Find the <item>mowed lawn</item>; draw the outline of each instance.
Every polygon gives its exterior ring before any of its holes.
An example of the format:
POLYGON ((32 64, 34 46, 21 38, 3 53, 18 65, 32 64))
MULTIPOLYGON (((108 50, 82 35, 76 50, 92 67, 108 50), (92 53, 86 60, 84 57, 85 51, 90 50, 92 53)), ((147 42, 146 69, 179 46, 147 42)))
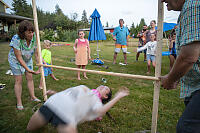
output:
MULTIPOLYGON (((113 94, 123 86, 127 87, 130 91, 130 95, 124 98, 120 101, 109 111, 111 115, 115 120, 115 122, 106 116, 104 116, 102 121, 96 121, 86 122, 77 126, 80 133, 96 133, 100 132, 105 133, 133 133, 137 131, 147 130, 151 130, 152 109, 153 101, 153 81, 118 77, 93 74, 87 73, 88 79, 84 79, 81 74, 82 80, 78 82, 76 72, 58 69, 54 69, 54 73, 57 78, 61 80, 55 81, 49 77, 46 80, 47 89, 53 89, 51 90, 61 91, 70 87, 80 85, 85 85, 92 89, 102 84, 109 86, 113 90, 113 94), (106 78, 107 83, 102 83, 102 78, 106 78)), ((14 92, 14 80, 13 76, 7 75, 5 74, 9 67, 7 59, 9 50, 10 50, 8 42, 0 42, 0 83, 4 83, 7 86, 2 90, 0 90, 0 133, 25 133, 27 124, 32 114, 42 104, 33 103, 30 99, 26 83, 25 76, 23 79, 23 88, 22 99, 25 109, 21 111, 16 110, 16 100, 14 92)), ((123 56, 121 52, 118 55, 117 60, 117 64, 112 64, 114 48, 114 42, 99 42, 100 52, 100 57, 108 68, 103 67, 89 63, 86 68, 94 70, 115 72, 142 75, 146 75, 147 65, 143 60, 143 54, 141 54, 138 63, 135 60, 137 40, 133 40, 129 45, 128 50, 130 52, 127 56, 128 62, 127 66, 120 65, 119 62, 123 62, 123 56)), ((176 124, 184 108, 183 101, 179 97, 179 89, 168 91, 161 88, 160 93, 158 124, 158 132, 163 133, 175 133, 176 124)), ((74 56, 73 47, 73 43, 72 41, 70 46, 55 46, 51 47, 53 63, 54 65, 70 67, 77 67, 73 61, 74 56)), ((42 95, 42 91, 38 88, 40 79, 40 75, 34 75, 35 94, 38 98, 43 99, 42 95)), ((169 69, 169 60, 167 56, 162 56, 162 75, 168 74, 169 69)), ((49 125, 35 132, 37 133, 56 133, 56 129, 49 125)), ((91 50, 91 57, 95 59, 97 55, 96 48, 96 42, 90 44, 91 50)), ((34 71, 39 68, 34 64, 34 71)), ((163 51, 167 50, 166 44, 164 46, 163 51)), ((150 76, 154 76, 153 68, 150 76)))

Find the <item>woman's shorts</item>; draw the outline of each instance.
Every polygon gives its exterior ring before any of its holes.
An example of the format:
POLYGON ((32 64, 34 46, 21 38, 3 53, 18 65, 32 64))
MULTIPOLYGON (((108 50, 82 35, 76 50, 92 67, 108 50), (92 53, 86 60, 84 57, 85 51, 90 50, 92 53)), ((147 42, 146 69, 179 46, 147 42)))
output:
POLYGON ((150 60, 152 62, 156 61, 155 60, 155 55, 153 55, 147 54, 147 61, 150 60))
MULTIPOLYGON (((18 69, 12 65, 10 63, 10 68, 14 76, 15 75, 23 75, 24 74, 26 70, 21 66, 20 67, 20 64, 18 68, 20 69, 18 69)), ((27 67, 31 70, 33 70, 33 66, 29 66, 27 67)))
POLYGON ((57 127, 59 125, 67 125, 67 123, 62 120, 53 112, 46 106, 44 105, 42 105, 39 110, 39 111, 44 117, 47 122, 52 124, 53 126, 57 127))
POLYGON ((127 51, 127 46, 126 45, 116 44, 115 45, 115 53, 119 53, 122 48, 123 53, 126 53, 127 51))

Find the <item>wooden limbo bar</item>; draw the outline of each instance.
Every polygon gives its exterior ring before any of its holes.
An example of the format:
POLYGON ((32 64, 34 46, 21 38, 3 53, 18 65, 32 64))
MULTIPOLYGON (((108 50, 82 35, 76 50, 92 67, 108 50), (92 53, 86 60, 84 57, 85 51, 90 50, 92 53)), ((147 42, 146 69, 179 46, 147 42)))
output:
POLYGON ((54 68, 67 70, 74 71, 78 71, 91 73, 105 75, 116 76, 120 77, 133 78, 138 79, 153 80, 158 81, 159 79, 155 77, 150 76, 136 75, 131 74, 117 73, 112 72, 98 71, 95 70, 81 69, 69 67, 58 66, 52 65, 38 64, 38 66, 50 67, 54 68))
MULTIPOLYGON (((82 69, 67 67, 51 65, 43 65, 42 60, 41 53, 41 49, 39 33, 38 22, 37 16, 36 5, 35 0, 32 0, 33 11, 34 23, 35 30, 38 49, 39 62, 38 66, 52 67, 53 68, 68 70, 73 71, 82 71, 90 73, 106 75, 114 76, 131 78, 149 80, 153 80, 155 81, 154 88, 153 105, 152 114, 152 118, 151 133, 156 133, 157 131, 157 125, 158 109, 159 101, 160 85, 160 81, 158 77, 161 76, 161 62, 162 57, 161 50, 162 52, 163 27, 163 19, 164 13, 163 2, 162 4, 161 0, 158 0, 158 19, 157 38, 157 43, 156 62, 155 73, 155 77, 149 76, 138 75, 119 73, 109 72, 92 70, 82 69)), ((46 92, 46 85, 45 80, 43 67, 40 67, 43 88, 44 101, 48 100, 47 99, 46 92)))

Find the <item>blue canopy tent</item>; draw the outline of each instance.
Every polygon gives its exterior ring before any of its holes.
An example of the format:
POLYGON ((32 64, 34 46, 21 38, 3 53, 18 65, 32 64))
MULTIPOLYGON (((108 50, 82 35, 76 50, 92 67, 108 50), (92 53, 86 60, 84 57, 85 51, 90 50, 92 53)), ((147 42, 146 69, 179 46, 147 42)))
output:
MULTIPOLYGON (((170 23, 164 22, 163 25, 163 32, 165 32, 170 30, 174 28, 177 24, 175 23, 170 23)), ((157 30, 157 27, 154 28, 157 30)))
POLYGON ((103 61, 99 60, 99 53, 98 40, 106 40, 106 35, 105 35, 103 27, 101 22, 100 19, 101 16, 100 15, 96 8, 95 9, 91 16, 90 16, 92 19, 92 21, 89 34, 88 39, 90 41, 97 40, 97 59, 92 61, 94 62, 92 63, 103 64, 104 64, 103 61))

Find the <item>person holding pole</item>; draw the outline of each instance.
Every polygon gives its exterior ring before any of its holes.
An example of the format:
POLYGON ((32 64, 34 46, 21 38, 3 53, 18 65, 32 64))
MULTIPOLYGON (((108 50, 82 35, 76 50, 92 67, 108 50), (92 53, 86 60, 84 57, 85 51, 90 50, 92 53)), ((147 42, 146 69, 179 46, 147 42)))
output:
POLYGON ((124 20, 122 19, 120 19, 119 22, 120 25, 114 29, 113 36, 113 40, 116 41, 115 44, 115 50, 113 60, 113 64, 117 63, 116 62, 117 55, 120 51, 122 49, 124 57, 124 63, 127 64, 127 54, 126 56, 127 48, 127 44, 129 32, 127 27, 123 26, 124 22, 124 20))
POLYGON ((200 0, 163 0, 161 1, 167 3, 168 10, 181 11, 178 21, 178 26, 176 30, 176 36, 177 57, 175 62, 171 70, 167 75, 160 77, 163 87, 168 90, 176 88, 177 83, 180 79, 181 84, 181 88, 180 97, 184 99, 185 109, 178 121, 176 129, 176 133, 200 133, 200 27, 199 29, 200 21, 199 17, 200 15, 200 0))
POLYGON ((18 33, 12 37, 10 44, 11 49, 8 55, 8 59, 10 67, 15 79, 15 83, 14 88, 17 101, 16 108, 19 110, 23 110, 24 108, 22 104, 21 96, 22 94, 22 75, 25 73, 26 78, 31 100, 35 102, 40 102, 40 100, 35 96, 34 89, 34 84, 32 74, 38 74, 40 73, 38 69, 38 71, 33 71, 33 64, 32 57, 34 53, 35 55, 36 60, 38 63, 38 58, 37 47, 34 32, 34 27, 32 23, 26 20, 23 20, 19 25, 18 29, 18 33))

